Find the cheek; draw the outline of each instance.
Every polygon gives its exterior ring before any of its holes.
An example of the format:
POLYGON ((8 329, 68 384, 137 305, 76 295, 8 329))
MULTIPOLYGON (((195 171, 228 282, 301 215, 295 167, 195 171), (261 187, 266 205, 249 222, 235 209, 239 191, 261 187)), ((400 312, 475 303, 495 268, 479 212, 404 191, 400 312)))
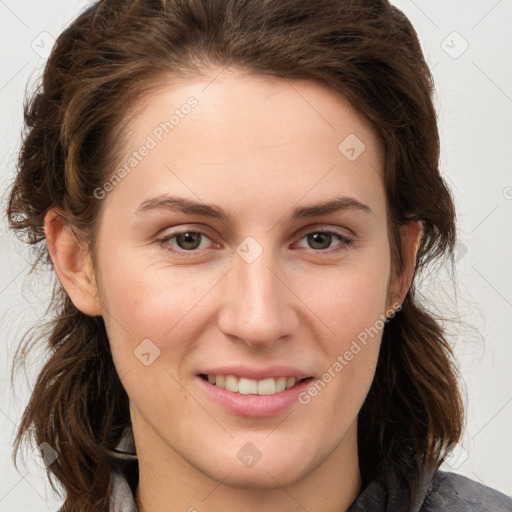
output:
MULTIPOLYGON (((122 263, 111 267, 109 272, 103 274, 103 304, 108 337, 110 341, 114 363, 126 392, 141 414, 145 411, 168 411, 158 413, 166 417, 172 411, 186 411, 190 417, 194 414, 187 394, 178 382, 182 380, 182 362, 186 355, 194 351, 196 337, 191 335, 198 326, 197 311, 201 310, 198 303, 204 295, 208 284, 205 278, 185 279, 185 272, 178 273, 174 269, 150 267, 132 259, 131 264, 122 263)), ((125 262, 129 259, 119 257, 116 261, 125 262)))
POLYGON ((324 370, 298 400, 310 410, 308 416, 310 420, 307 427, 312 435, 320 430, 327 440, 338 442, 341 435, 356 418, 371 386, 378 359, 384 321, 386 290, 386 275, 369 272, 354 272, 334 285, 332 280, 324 282, 323 293, 310 294, 309 302, 324 324, 328 326, 330 334, 321 340, 317 348, 323 352, 324 370), (326 425, 334 427, 326 430, 326 425))
POLYGON ((341 421, 343 415, 355 416, 360 408, 371 385, 378 359, 382 332, 385 325, 386 302, 389 273, 384 256, 380 265, 363 264, 362 260, 356 264, 337 269, 329 276, 317 279, 315 287, 304 288, 302 292, 307 299, 307 304, 315 313, 318 318, 328 329, 322 329, 329 334, 321 339, 321 343, 318 347, 325 356, 324 372, 315 386, 310 388, 304 397, 304 403, 311 402, 314 409, 319 408, 312 416, 321 415, 325 403, 336 403, 338 407, 329 411, 333 421, 341 421), (322 399, 318 400, 314 397, 321 395, 322 399))
POLYGON ((213 312, 215 293, 209 293, 219 280, 218 272, 204 271, 190 267, 173 268, 168 265, 151 265, 125 255, 111 253, 112 257, 101 270, 102 304, 107 331, 116 364, 123 368, 138 367, 138 362, 134 358, 134 353, 142 342, 148 338, 160 349, 159 362, 171 359, 178 360, 187 352, 193 351, 198 336, 193 335, 194 330, 200 328, 213 312), (112 265, 112 261, 119 261, 117 265, 112 265))
POLYGON ((172 268, 159 268, 154 265, 149 265, 135 256, 129 251, 109 252, 109 257, 101 269, 102 307, 129 332, 141 333, 158 337, 162 334, 160 330, 170 329, 175 319, 184 315, 188 305, 199 292, 194 283, 172 268))
POLYGON ((305 298, 304 302, 329 329, 334 340, 334 346, 341 350, 345 344, 362 331, 373 326, 385 311, 386 305, 389 272, 384 268, 360 265, 358 264, 336 269, 329 273, 325 272, 310 276, 309 282, 314 282, 316 286, 305 286, 298 290, 301 296, 305 298))

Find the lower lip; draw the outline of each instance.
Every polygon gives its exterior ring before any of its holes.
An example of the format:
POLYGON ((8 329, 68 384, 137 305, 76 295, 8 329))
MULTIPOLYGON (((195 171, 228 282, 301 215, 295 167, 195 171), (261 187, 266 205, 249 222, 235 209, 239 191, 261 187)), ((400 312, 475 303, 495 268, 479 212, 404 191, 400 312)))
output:
POLYGON ((259 417, 270 417, 279 414, 298 402, 298 395, 310 385, 312 379, 305 380, 291 388, 273 395, 263 395, 243 394, 229 391, 224 388, 211 384, 206 380, 198 376, 199 383, 210 397, 230 412, 237 415, 241 416, 254 418, 259 417))

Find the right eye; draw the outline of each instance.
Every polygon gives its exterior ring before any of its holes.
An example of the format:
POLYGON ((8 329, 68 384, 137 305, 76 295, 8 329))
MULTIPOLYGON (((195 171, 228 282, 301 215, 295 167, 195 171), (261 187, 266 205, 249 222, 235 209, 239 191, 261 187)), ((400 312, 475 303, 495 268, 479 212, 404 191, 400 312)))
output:
POLYGON ((167 251, 174 254, 191 256, 195 255, 195 251, 207 249, 209 248, 203 243, 206 239, 211 241, 210 237, 203 231, 183 230, 165 236, 159 239, 158 238, 158 243, 167 251))

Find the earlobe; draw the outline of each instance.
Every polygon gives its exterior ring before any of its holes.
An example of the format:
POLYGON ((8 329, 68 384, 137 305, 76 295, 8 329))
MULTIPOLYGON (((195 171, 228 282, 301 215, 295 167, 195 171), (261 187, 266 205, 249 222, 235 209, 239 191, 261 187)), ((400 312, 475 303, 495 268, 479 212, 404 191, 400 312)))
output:
POLYGON ((412 221, 407 224, 400 227, 401 247, 403 266, 401 276, 395 276, 395 281, 391 295, 395 302, 402 304, 411 286, 416 266, 416 262, 417 252, 420 244, 423 231, 423 225, 421 221, 412 221))
POLYGON ((74 305, 82 312, 90 316, 97 316, 101 315, 97 286, 88 251, 72 232, 70 224, 60 210, 55 207, 47 212, 44 222, 44 228, 48 250, 57 275, 60 282, 65 289, 74 305))

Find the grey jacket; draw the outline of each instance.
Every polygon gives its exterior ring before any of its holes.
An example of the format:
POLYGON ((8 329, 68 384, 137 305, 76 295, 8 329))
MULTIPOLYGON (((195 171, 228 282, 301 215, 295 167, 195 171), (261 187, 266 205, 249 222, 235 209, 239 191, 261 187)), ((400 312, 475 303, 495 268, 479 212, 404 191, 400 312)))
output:
MULTIPOLYGON (((451 472, 437 471, 425 479, 422 491, 417 501, 408 512, 512 512, 512 498, 468 478, 451 472)), ((110 512, 138 512, 134 497, 134 483, 130 484, 122 469, 135 462, 136 458, 133 441, 128 432, 112 454, 112 470, 113 488, 111 499, 110 512)), ((363 488, 347 512, 398 512, 404 510, 404 504, 405 489, 393 489, 393 493, 388 490, 381 479, 377 478, 363 488)))

